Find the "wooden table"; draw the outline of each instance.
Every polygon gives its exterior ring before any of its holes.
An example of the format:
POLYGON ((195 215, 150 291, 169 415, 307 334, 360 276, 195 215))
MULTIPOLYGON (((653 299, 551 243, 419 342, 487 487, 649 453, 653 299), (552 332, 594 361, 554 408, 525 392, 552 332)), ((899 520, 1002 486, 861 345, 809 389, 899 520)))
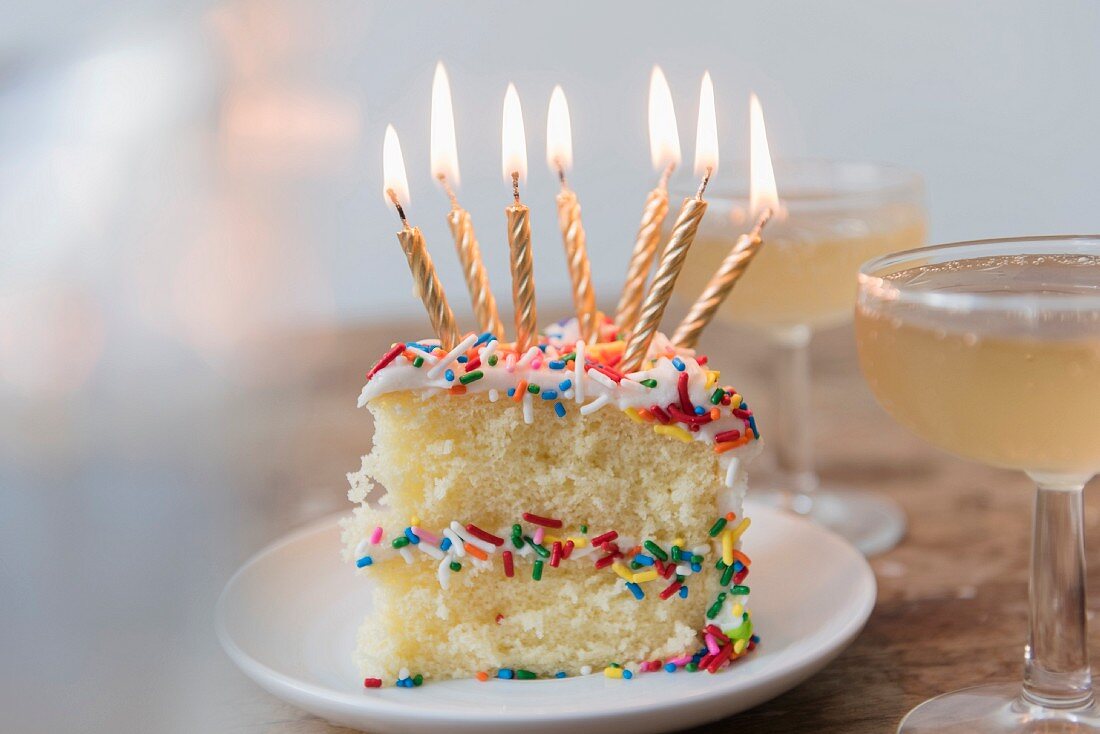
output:
MULTIPOLYGON (((813 345, 815 423, 820 474, 825 482, 878 491, 899 501, 909 516, 909 532, 899 547, 871 560, 879 585, 878 602, 862 635, 835 662, 801 686, 752 710, 698 731, 761 732, 888 732, 912 706, 936 694, 973 684, 1019 679, 1026 620, 1031 490, 1025 476, 975 465, 940 453, 894 424, 876 404, 859 375, 849 328, 818 334, 813 345)), ((251 549, 311 515, 319 515, 343 504, 342 473, 355 467, 369 445, 369 416, 353 407, 365 370, 402 329, 396 327, 282 337, 250 368, 272 376, 272 384, 238 395, 231 412, 241 423, 239 437, 272 462, 242 467, 241 483, 261 487, 264 497, 276 497, 294 510, 274 511, 251 549), (308 486, 313 503, 304 508, 292 499, 308 486)), ((266 695, 240 676, 229 689, 220 721, 239 731, 316 734, 343 731, 266 695)), ((766 437, 769 406, 766 377, 767 353, 758 338, 714 325, 702 345, 725 376, 743 392, 760 416, 766 437)), ((1090 584, 1100 585, 1100 496, 1086 494, 1086 532, 1089 542, 1090 584)), ((1099 626, 1094 624, 1091 638, 1095 654, 1099 626)))

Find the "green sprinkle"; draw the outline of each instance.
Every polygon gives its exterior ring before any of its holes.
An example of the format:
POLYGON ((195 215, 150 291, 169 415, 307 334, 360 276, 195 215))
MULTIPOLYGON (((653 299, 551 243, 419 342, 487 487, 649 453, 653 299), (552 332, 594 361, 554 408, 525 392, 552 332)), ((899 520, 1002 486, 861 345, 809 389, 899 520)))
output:
POLYGON ((616 662, 611 662, 608 667, 617 668, 622 668, 621 664, 616 662))
POLYGON ((488 362, 489 366, 496 366, 498 361, 498 357, 495 353, 488 358, 488 362))
POLYGON ((515 678, 522 680, 529 680, 536 679, 537 677, 536 673, 528 670, 521 669, 517 669, 515 672, 515 678))
POLYGON ((458 572, 461 571, 462 565, 459 561, 452 561, 449 565, 450 569, 454 572, 458 572))
POLYGON ((711 538, 715 537, 725 528, 727 521, 725 517, 719 517, 711 527, 708 534, 711 538))
POLYGON ((657 380, 652 378, 648 378, 640 381, 639 383, 649 388, 656 388, 657 384, 657 380))
POLYGON ((737 585, 732 587, 730 591, 734 595, 748 595, 750 592, 750 587, 743 585, 737 585))
POLYGON ((663 549, 654 542, 650 540, 645 540, 643 546, 653 555, 663 562, 668 560, 669 556, 663 549))
POLYGON ((637 569, 641 568, 642 564, 638 562, 634 561, 631 561, 629 565, 630 569, 633 570, 637 570, 637 569))
POLYGON ((527 388, 527 392, 534 394, 538 394, 540 391, 540 387, 536 384, 528 384, 527 388))
POLYGON ((395 549, 399 549, 409 545, 410 541, 408 537, 403 535, 399 536, 392 541, 392 545, 395 549))
POLYGON ((570 353, 559 358, 562 361, 575 361, 576 357, 576 351, 570 353))
POLYGON ((424 360, 422 356, 416 356, 412 363, 414 367, 418 368, 422 366, 424 360))
POLYGON ((718 595, 715 601, 707 611, 705 616, 709 619, 714 619, 719 612, 726 598, 726 594, 722 592, 718 594, 718 595))
POLYGON ((418 687, 422 685, 423 681, 423 675, 418 673, 412 678, 414 687, 418 687))
POLYGON ((675 577, 676 581, 682 583, 686 580, 686 576, 678 574, 676 574, 675 577))
POLYGON ((679 562, 681 559, 681 550, 679 546, 673 545, 671 548, 671 559, 675 562, 679 562))
POLYGON ((483 372, 480 369, 460 376, 459 381, 461 384, 465 385, 480 379, 484 376, 483 372))
POLYGON ((544 545, 535 543, 531 537, 526 535, 522 537, 541 558, 549 558, 550 552, 544 545))
POLYGON ((588 532, 588 528, 587 524, 581 524, 579 527, 580 532, 583 534, 587 534, 588 532))
POLYGON ((727 566, 722 558, 720 558, 716 561, 715 568, 720 570, 724 570, 727 566))
POLYGON ((716 388, 710 397, 710 402, 715 405, 720 404, 722 399, 725 395, 724 389, 720 388, 716 388))
POLYGON ((540 559, 535 559, 532 570, 532 578, 537 581, 541 580, 542 576, 543 568, 543 561, 540 559))
POLYGON ((730 565, 724 569, 721 579, 721 585, 726 586, 730 584, 732 580, 733 576, 735 572, 735 565, 730 565))
POLYGON ((685 666, 685 670, 689 672, 696 672, 698 669, 698 665, 694 662, 690 662, 685 666))
POLYGON ((691 562, 694 563, 702 563, 704 559, 705 558, 701 555, 693 555, 691 558, 691 562))
POLYGON ((518 535, 513 535, 511 538, 512 543, 516 549, 521 549, 524 545, 524 541, 522 537, 518 535))
POLYGON ((522 536, 522 528, 520 524, 513 524, 511 532, 512 536, 522 536))

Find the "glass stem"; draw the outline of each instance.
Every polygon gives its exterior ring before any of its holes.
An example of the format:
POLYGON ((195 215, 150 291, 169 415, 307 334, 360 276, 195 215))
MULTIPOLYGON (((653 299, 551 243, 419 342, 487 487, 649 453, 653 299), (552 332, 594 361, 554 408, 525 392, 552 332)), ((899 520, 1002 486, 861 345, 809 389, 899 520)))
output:
POLYGON ((778 429, 775 443, 777 467, 780 474, 781 489, 790 492, 791 509, 804 514, 809 513, 812 508, 814 491, 819 483, 813 467, 813 444, 809 349, 811 330, 806 326, 796 326, 771 334, 775 355, 776 376, 775 413, 778 429))
POLYGON ((1090 704, 1093 696, 1087 644, 1086 598, 1082 511, 1083 480, 1077 478, 1041 477, 1032 475, 1037 484, 1033 524, 1033 536, 1029 591, 1029 632, 1025 655, 1023 695, 1026 700, 1045 707, 1074 708, 1090 704))

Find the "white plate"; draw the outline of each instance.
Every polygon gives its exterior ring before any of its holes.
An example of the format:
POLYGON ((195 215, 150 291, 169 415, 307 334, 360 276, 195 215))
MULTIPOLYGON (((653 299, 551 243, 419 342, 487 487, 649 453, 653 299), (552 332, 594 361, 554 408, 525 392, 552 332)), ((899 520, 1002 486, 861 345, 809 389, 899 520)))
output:
POLYGON ((753 503, 745 509, 754 520, 745 545, 754 560, 750 600, 756 630, 763 640, 753 653, 719 674, 658 671, 639 675, 632 680, 608 679, 602 675, 534 681, 470 680, 430 682, 419 688, 365 689, 352 659, 356 630, 369 606, 369 576, 357 576, 340 559, 336 517, 330 517, 299 530, 257 554, 228 582, 217 607, 217 633, 227 653, 248 676, 275 696, 337 724, 379 732, 511 732, 560 732, 580 725, 641 733, 677 729, 735 714, 781 694, 819 671, 857 636, 875 604, 875 577, 863 556, 838 536, 809 522, 753 503))

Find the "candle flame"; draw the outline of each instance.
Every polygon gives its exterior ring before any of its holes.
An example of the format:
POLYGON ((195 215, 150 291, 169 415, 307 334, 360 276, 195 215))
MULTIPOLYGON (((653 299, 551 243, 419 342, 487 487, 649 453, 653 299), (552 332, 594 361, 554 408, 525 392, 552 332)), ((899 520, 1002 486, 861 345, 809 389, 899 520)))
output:
POLYGON ((750 100, 750 209, 753 216, 757 215, 765 208, 771 208, 774 212, 778 210, 779 203, 771 156, 767 138, 762 108, 756 94, 752 93, 750 100))
POLYGON ((698 118, 696 136, 696 145, 694 169, 696 175, 703 176, 708 174, 712 175, 717 170, 719 158, 714 94, 714 90, 710 75, 706 72, 703 78, 701 86, 698 118))
POLYGON ((681 161, 681 152, 679 134, 671 92, 664 74, 659 66, 654 66, 651 76, 649 89, 648 116, 651 157, 655 170, 662 171, 669 166, 677 166, 681 161))
POLYGON ((572 142, 570 116, 567 101, 562 89, 559 84, 553 90, 550 101, 547 120, 547 160, 552 172, 567 171, 572 168, 572 142))
POLYGON ((445 177, 450 185, 457 186, 460 180, 451 93, 448 76, 443 65, 440 61, 436 67, 432 87, 431 119, 430 126, 430 151, 431 173, 434 178, 445 177))
POLYGON ((410 199, 405 166, 397 134, 392 124, 387 126, 384 137, 383 156, 383 173, 384 185, 383 194, 387 205, 393 204, 390 194, 391 190, 401 206, 408 206, 410 199))
POLYGON ((502 169, 505 180, 511 181, 514 173, 518 173, 521 180, 526 178, 527 161, 526 144, 520 101, 514 84, 510 83, 507 89, 503 107, 502 148, 502 169))

